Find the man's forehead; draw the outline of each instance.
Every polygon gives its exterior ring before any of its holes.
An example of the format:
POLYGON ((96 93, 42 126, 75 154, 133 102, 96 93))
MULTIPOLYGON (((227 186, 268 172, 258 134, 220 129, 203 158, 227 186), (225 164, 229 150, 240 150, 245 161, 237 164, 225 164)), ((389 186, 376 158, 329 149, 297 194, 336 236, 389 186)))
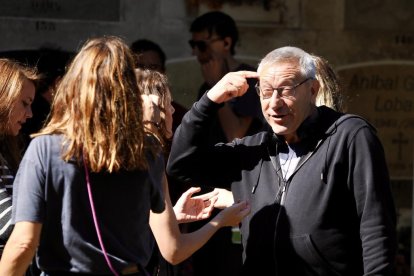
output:
POLYGON ((300 73, 300 69, 298 64, 293 62, 275 62, 277 63, 268 64, 264 66, 261 70, 259 74, 260 78, 267 77, 274 77, 288 75, 296 75, 299 71, 300 73))
POLYGON ((161 62, 161 58, 160 56, 156 51, 152 50, 142 52, 139 56, 139 58, 144 61, 147 62, 151 61, 154 62, 154 61, 160 64, 163 62, 161 62))
POLYGON ((194 37, 196 37, 200 39, 208 39, 216 35, 215 31, 213 30, 204 29, 204 30, 193 32, 192 35, 194 37))

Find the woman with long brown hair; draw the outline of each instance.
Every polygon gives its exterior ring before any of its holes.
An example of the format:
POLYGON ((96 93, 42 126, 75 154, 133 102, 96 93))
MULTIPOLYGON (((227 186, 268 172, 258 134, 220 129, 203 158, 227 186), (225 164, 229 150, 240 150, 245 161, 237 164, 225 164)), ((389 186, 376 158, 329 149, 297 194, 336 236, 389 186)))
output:
POLYGON ((22 147, 18 136, 21 128, 28 118, 32 117, 31 103, 33 102, 35 94, 35 85, 38 79, 38 75, 34 69, 25 66, 9 59, 0 59, 0 215, 0 256, 2 252, 5 244, 12 231, 11 219, 12 193, 13 183, 14 177, 21 159, 22 147))
POLYGON ((142 102, 134 70, 134 60, 127 45, 117 37, 103 37, 88 41, 76 56, 59 84, 48 123, 33 139, 21 163, 16 181, 15 203, 13 210, 15 227, 6 247, 0 266, 0 275, 21 275, 37 250, 37 262, 44 275, 70 275, 78 273, 89 275, 119 274, 146 275, 144 269, 150 257, 153 243, 150 233, 152 231, 164 257, 171 263, 181 262, 200 247, 222 226, 236 224, 249 212, 246 203, 237 204, 225 210, 202 230, 181 236, 170 202, 164 168, 164 160, 155 140, 145 134, 142 117, 142 102))

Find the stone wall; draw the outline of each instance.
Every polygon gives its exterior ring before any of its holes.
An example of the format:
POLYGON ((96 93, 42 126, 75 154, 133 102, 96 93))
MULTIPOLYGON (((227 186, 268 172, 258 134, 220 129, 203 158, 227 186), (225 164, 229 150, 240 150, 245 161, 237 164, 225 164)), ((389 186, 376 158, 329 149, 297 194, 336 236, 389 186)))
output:
POLYGON ((334 1, 318 0, 241 0, 237 1, 213 0, 66 0, 1 0, 0 17, 0 51, 54 47, 69 51, 76 51, 83 41, 93 36, 112 35, 121 36, 129 43, 139 38, 147 38, 159 43, 168 55, 167 70, 175 100, 188 107, 193 103, 198 87, 202 81, 198 65, 193 57, 187 42, 190 37, 188 30, 190 22, 198 15, 212 9, 220 9, 234 17, 240 29, 240 42, 236 47, 237 57, 254 65, 270 50, 285 45, 297 46, 328 59, 343 79, 348 111, 365 116, 374 124, 384 145, 391 174, 395 184, 394 193, 399 210, 411 210, 411 186, 413 166, 414 94, 414 20, 414 1, 372 0, 338 0, 334 1))

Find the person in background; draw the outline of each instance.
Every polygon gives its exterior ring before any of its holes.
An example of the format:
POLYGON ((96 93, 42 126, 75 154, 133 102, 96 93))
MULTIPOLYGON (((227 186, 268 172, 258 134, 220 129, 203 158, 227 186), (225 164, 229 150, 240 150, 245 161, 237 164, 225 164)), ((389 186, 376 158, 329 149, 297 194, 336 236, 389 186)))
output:
POLYGON ((157 71, 145 69, 135 69, 139 89, 142 94, 144 115, 143 120, 144 126, 147 132, 151 133, 155 136, 162 146, 165 153, 165 157, 168 158, 169 150, 169 142, 172 138, 173 134, 173 115, 176 111, 172 105, 172 97, 170 91, 168 80, 166 75, 157 71))
MULTIPOLYGON (((166 74, 166 55, 160 46, 156 43, 147 39, 138 39, 131 44, 130 47, 135 56, 135 62, 138 72, 145 72, 142 70, 148 70, 158 72, 162 74, 166 74)), ((166 158, 168 158, 169 151, 172 133, 175 130, 181 122, 182 118, 188 109, 175 101, 172 101, 171 104, 174 111, 172 114, 172 132, 170 133, 162 133, 161 137, 166 158)), ((144 74, 140 74, 141 78, 138 84, 142 86, 142 91, 149 94, 156 93, 158 94, 150 97, 159 97, 160 94, 166 96, 167 92, 163 91, 164 87, 163 81, 159 78, 157 74, 150 74, 148 72, 144 74), (148 83, 153 80, 156 83, 148 83), (153 87, 150 85, 159 85, 153 87)), ((178 203, 186 195, 190 196, 197 191, 193 187, 181 185, 178 185, 175 180, 167 176, 167 179, 169 184, 172 203, 178 203), (191 191, 191 195, 187 193, 191 191)), ((177 267, 171 268, 173 267, 164 261, 157 250, 155 250, 155 255, 150 264, 153 265, 155 261, 156 266, 161 265, 161 269, 159 273, 163 275, 171 275, 179 273, 174 271, 180 270, 184 267, 188 267, 189 260, 177 267)), ((152 124, 152 127, 149 119, 145 127, 150 130, 156 130, 152 124)), ((187 225, 180 225, 181 231, 186 232, 187 225)), ((153 107, 151 100, 147 102, 151 104, 150 107, 153 107)), ((159 127, 164 128, 163 123, 159 127)), ((213 196, 210 192, 206 194, 213 196)), ((168 95, 172 95, 171 94, 168 90, 168 95)), ((165 84, 166 88, 169 84, 165 84)))
POLYGON ((341 85, 338 76, 334 70, 326 59, 320 56, 312 55, 314 59, 317 73, 316 72, 316 77, 320 84, 320 87, 316 99, 316 105, 319 106, 324 105, 329 107, 339 112, 343 112, 343 102, 341 85))
POLYGON ((23 148, 26 148, 30 141, 30 134, 39 131, 45 122, 47 117, 50 112, 50 105, 52 101, 56 84, 64 73, 66 65, 72 56, 72 53, 60 49, 56 47, 47 46, 31 50, 15 50, 0 52, 0 58, 6 58, 36 69, 38 76, 36 87, 36 93, 33 102, 31 106, 33 115, 22 127, 20 134, 24 143, 23 148))
POLYGON ((12 195, 14 178, 18 168, 24 146, 23 141, 19 138, 19 133, 22 127, 33 114, 31 109, 31 105, 35 96, 35 90, 39 77, 35 69, 21 64, 11 60, 2 58, 0 61, 0 214, 0 256, 2 255, 4 247, 12 231, 13 227, 11 222, 12 206, 12 195))
MULTIPOLYGON (((229 72, 244 70, 256 70, 253 66, 241 62, 235 58, 236 51, 235 51, 239 36, 238 30, 235 21, 228 15, 222 12, 217 11, 213 11, 204 14, 198 17, 191 23, 190 30, 192 37, 189 41, 193 53, 199 62, 204 81, 199 90, 197 101, 208 90, 212 88, 223 76, 229 72)), ((227 142, 231 141, 235 138, 239 138, 250 135, 262 130, 264 122, 260 109, 260 103, 259 98, 254 89, 254 80, 248 80, 251 87, 243 96, 232 100, 223 104, 218 113, 215 123, 209 133, 211 142, 227 142)))
POLYGON ((232 188, 235 200, 249 200, 253 210, 242 222, 241 230, 244 249, 242 275, 393 275, 396 249, 396 215, 383 148, 374 128, 364 119, 356 115, 339 113, 325 106, 316 107, 316 101, 319 85, 314 57, 299 48, 287 46, 273 50, 262 59, 256 72, 243 71, 228 73, 192 107, 175 133, 166 173, 181 180, 203 185, 232 188), (249 78, 258 79, 257 90, 260 96, 262 111, 270 130, 227 143, 210 144, 204 139, 215 115, 223 103, 246 93, 249 78))
POLYGON ((138 39, 132 43, 130 47, 132 51, 137 57, 135 63, 137 68, 145 70, 145 69, 157 71, 165 74, 166 68, 166 55, 159 45, 151 40, 145 39, 138 39))
MULTIPOLYGON (((172 98, 169 87, 167 76, 156 71, 135 69, 138 85, 143 102, 143 122, 146 132, 154 136, 160 142, 167 159, 169 152, 168 141, 173 137, 173 128, 172 130, 174 108, 172 105, 172 98)), ((192 195, 200 191, 200 187, 193 187, 184 193, 178 201, 179 203, 174 208, 178 223, 186 223, 208 218, 214 204, 206 206, 197 203, 204 203, 208 204, 215 197, 217 193, 204 194, 202 196, 191 198, 192 195), (194 212, 189 206, 197 206, 200 212, 194 212), (193 199, 198 201, 187 202, 186 199, 193 199), (195 213, 192 216, 191 212, 195 213)))
MULTIPOLYGON (((136 56, 136 68, 143 69, 154 70, 161 73, 166 74, 166 55, 160 46, 154 42, 150 40, 144 39, 140 39, 133 42, 130 47, 133 52, 136 56)), ((173 115, 173 130, 175 130, 181 122, 182 118, 188 109, 175 101, 171 101, 175 111, 173 115)))
POLYGON ((72 57, 72 53, 67 52, 59 49, 47 48, 42 48, 36 51, 36 55, 32 53, 34 57, 30 58, 34 60, 32 62, 36 67, 38 72, 41 77, 39 80, 34 100, 32 105, 33 117, 22 127, 22 132, 25 137, 26 143, 28 145, 30 141, 30 135, 39 131, 43 127, 50 112, 50 107, 56 90, 57 84, 65 72, 65 68, 72 57))
MULTIPOLYGON (((189 43, 193 55, 197 58, 204 81, 198 90, 197 101, 227 73, 242 70, 256 70, 253 66, 242 62, 235 58, 237 44, 239 40, 239 32, 235 22, 231 16, 219 11, 212 11, 195 18, 190 27, 191 39, 189 43)), ((249 80, 250 88, 242 97, 235 98, 222 104, 216 114, 212 117, 213 123, 208 126, 209 131, 204 134, 210 144, 222 142, 229 142, 234 139, 254 134, 262 130, 265 124, 261 111, 259 98, 254 88, 255 79, 249 80)), ((232 242, 232 232, 230 228, 222 228, 207 244, 193 256, 194 270, 196 276, 211 275, 238 275, 241 267, 242 259, 242 249, 240 245, 232 242)), ((199 222, 189 226, 190 229, 197 229, 205 222, 199 222)), ((202 187, 203 192, 208 192, 212 188, 202 187)))
MULTIPOLYGON (((138 39, 132 43, 130 47, 136 57, 135 62, 138 72, 142 72, 142 70, 149 70, 158 72, 162 74, 166 74, 166 54, 158 44, 148 39, 138 39)), ((189 260, 187 260, 178 267, 173 267, 164 260, 157 249, 149 264, 157 267, 161 266, 159 271, 160 275, 173 275, 179 273, 177 270, 181 270, 182 267, 188 267, 189 260)), ((177 185, 176 181, 167 176, 169 184, 172 203, 176 203, 183 199, 183 196, 188 194, 188 192, 195 192, 194 188, 189 186, 177 185)), ((174 101, 171 102, 173 110, 172 119, 172 132, 176 129, 181 122, 182 118, 189 109, 174 101)), ((141 81, 138 82, 143 85, 143 91, 147 90, 150 95, 152 93, 161 89, 150 89, 148 81, 152 80, 155 81, 157 74, 141 74, 141 81), (149 80, 149 76, 152 76, 149 80)), ((171 139, 170 134, 162 133, 161 137, 166 158, 168 157, 171 139)), ((149 120, 146 125, 149 130, 155 130, 154 125, 150 126, 149 120)), ((186 232, 187 225, 180 225, 181 231, 186 232)), ((157 92, 158 94, 150 97, 158 97, 160 93, 167 96, 166 92, 157 92)), ((152 101, 147 102, 151 104, 150 107, 152 107, 152 101)), ((160 85, 161 81, 157 84, 160 85)))
MULTIPOLYGON (((134 60, 129 48, 119 37, 103 37, 88 40, 75 57, 58 86, 48 123, 39 133, 35 134, 20 164, 14 184, 12 221, 15 225, 0 262, 0 275, 22 275, 35 254, 38 264, 44 275, 112 274, 147 275, 144 269, 151 255, 153 242, 150 233, 152 231, 165 259, 174 264, 181 262, 206 242, 220 227, 237 224, 250 210, 246 202, 242 202, 222 211, 207 225, 199 231, 183 235, 179 231, 169 196, 162 153, 158 141, 145 133, 142 118, 142 102, 134 70, 134 60)), ((21 118, 16 126, 23 123, 21 118)))
MULTIPOLYGON (((167 76, 157 71, 145 69, 135 69, 139 89, 142 94, 144 115, 143 120, 144 126, 147 132, 152 134, 158 140, 162 147, 166 158, 168 158, 170 147, 170 140, 173 135, 173 119, 174 109, 167 76)), ((210 216, 217 198, 218 190, 192 198, 192 195, 201 191, 200 187, 191 187, 180 196, 173 208, 178 223, 188 223, 208 218, 210 216)), ((164 260, 157 247, 152 258, 148 267, 148 271, 154 271, 153 275, 161 276, 166 275, 179 275, 187 272, 181 271, 183 267, 175 267, 164 260)))

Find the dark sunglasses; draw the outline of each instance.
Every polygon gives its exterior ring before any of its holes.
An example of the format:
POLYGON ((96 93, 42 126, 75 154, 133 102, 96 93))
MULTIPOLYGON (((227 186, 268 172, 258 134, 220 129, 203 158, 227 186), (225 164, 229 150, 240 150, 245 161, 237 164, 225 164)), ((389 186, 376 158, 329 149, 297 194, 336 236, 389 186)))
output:
POLYGON ((222 38, 213 38, 215 39, 203 40, 189 40, 188 42, 192 49, 195 49, 193 48, 197 47, 199 51, 203 52, 207 50, 208 45, 213 42, 220 40, 222 40, 222 38))

